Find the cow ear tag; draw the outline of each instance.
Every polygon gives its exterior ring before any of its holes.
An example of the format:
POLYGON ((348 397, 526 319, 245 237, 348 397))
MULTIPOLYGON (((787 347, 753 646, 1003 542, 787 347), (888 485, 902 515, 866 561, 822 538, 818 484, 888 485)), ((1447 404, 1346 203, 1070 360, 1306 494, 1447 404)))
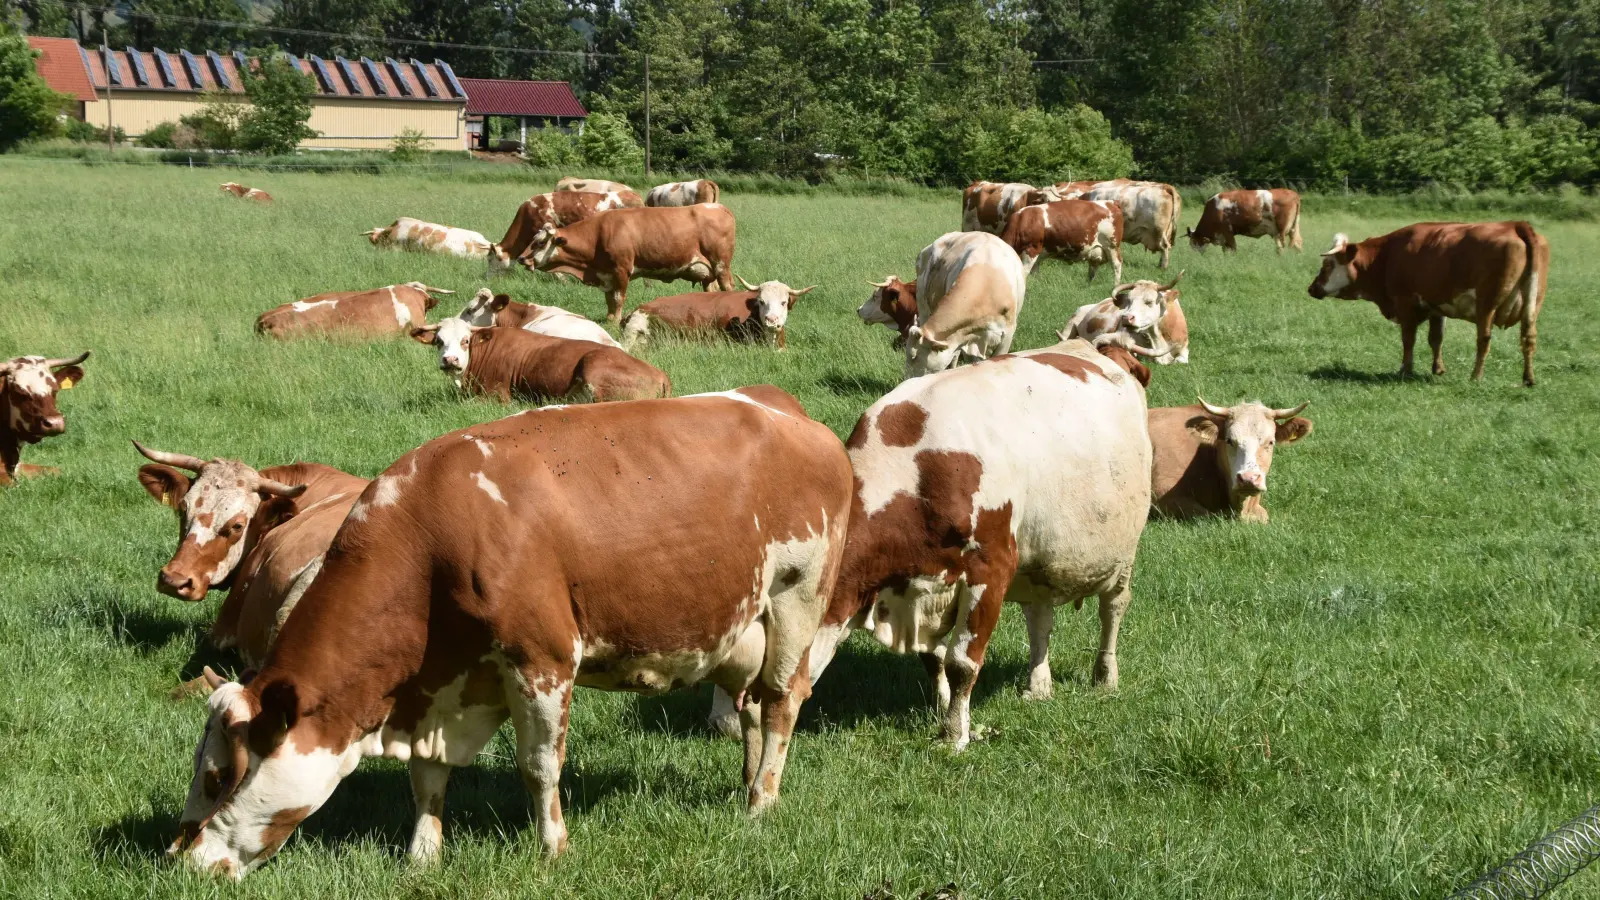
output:
POLYGON ((161 503, 169 508, 175 509, 176 505, 171 491, 166 491, 161 496, 161 503))
POLYGON ((58 390, 68 390, 72 388, 74 384, 72 377, 65 377, 58 380, 58 390))

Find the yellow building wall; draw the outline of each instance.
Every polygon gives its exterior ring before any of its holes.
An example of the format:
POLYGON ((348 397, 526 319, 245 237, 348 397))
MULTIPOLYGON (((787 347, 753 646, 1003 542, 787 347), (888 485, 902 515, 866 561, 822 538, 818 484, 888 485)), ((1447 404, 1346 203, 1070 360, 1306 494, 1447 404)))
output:
MULTIPOLYGON (((396 135, 409 126, 425 132, 424 147, 434 150, 467 150, 467 137, 464 125, 464 104, 391 100, 369 100, 313 97, 309 126, 324 135, 302 143, 303 148, 323 148, 387 150, 396 135)), ((113 90, 109 107, 112 124, 124 130, 131 140, 161 122, 174 122, 201 109, 205 101, 198 94, 159 94, 152 92, 121 92, 113 90)), ((108 106, 103 90, 98 101, 85 103, 85 121, 105 128, 108 106)))

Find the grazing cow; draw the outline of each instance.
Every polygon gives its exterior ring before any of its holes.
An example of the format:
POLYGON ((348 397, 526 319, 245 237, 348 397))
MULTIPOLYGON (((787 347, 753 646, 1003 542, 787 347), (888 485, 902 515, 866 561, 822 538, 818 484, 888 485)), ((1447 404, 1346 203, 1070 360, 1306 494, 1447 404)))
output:
MULTIPOLYGON (((150 449, 134 441, 135 448, 153 463, 140 468, 139 481, 151 496, 177 513, 180 529, 180 545, 157 577, 157 591, 191 603, 203 600, 212 588, 229 591, 208 636, 212 646, 237 649, 248 667, 262 664, 279 630, 321 565, 322 557, 347 513, 369 481, 318 463, 296 463, 257 470, 238 460, 200 458, 150 449)), ((195 679, 180 691, 208 690, 203 679, 195 679)))
POLYGON ((1414 373, 1413 352, 1418 325, 1428 321, 1433 374, 1444 375, 1442 359, 1443 322, 1446 317, 1476 321, 1477 345, 1472 381, 1481 380, 1493 328, 1520 322, 1524 385, 1535 385, 1532 363, 1537 339, 1536 323, 1545 297, 1549 265, 1549 242, 1524 220, 1487 223, 1419 223, 1352 245, 1344 234, 1336 234, 1333 247, 1323 255, 1321 270, 1307 291, 1314 298, 1365 299, 1375 303, 1386 318, 1400 324, 1403 350, 1402 377, 1414 373))
POLYGON ((656 186, 648 191, 645 200, 645 205, 655 207, 676 207, 687 206, 703 203, 719 203, 720 189, 716 182, 709 179, 701 179, 693 181, 668 183, 656 186))
POLYGON ((786 347, 786 322, 796 300, 815 289, 815 285, 796 291, 780 281, 768 281, 755 286, 739 278, 746 290, 727 292, 722 291, 684 294, 664 297, 645 303, 629 315, 623 327, 623 347, 631 352, 641 346, 649 339, 652 321, 678 332, 720 332, 735 341, 766 342, 771 340, 780 351, 786 347))
POLYGON ((867 325, 882 324, 896 330, 899 335, 893 346, 903 347, 911 328, 917 324, 916 281, 904 282, 891 274, 884 282, 866 282, 875 290, 857 311, 858 317, 867 325))
POLYGON ((589 341, 611 347, 621 348, 620 344, 600 325, 584 316, 559 307, 512 301, 508 294, 493 294, 488 288, 479 290, 472 302, 458 316, 470 325, 482 327, 496 326, 516 328, 552 337, 589 341))
POLYGON ((516 725, 516 758, 530 792, 540 846, 551 857, 568 848, 559 789, 574 686, 655 694, 708 680, 741 699, 748 810, 758 814, 776 801, 799 706, 810 693, 809 657, 814 633, 833 596, 853 493, 850 461, 837 438, 778 388, 762 386, 723 394, 523 413, 441 436, 402 457, 372 484, 353 509, 260 672, 248 684, 218 683, 195 757, 194 775, 170 854, 201 870, 238 879, 270 857, 366 755, 409 760, 416 812, 410 855, 420 863, 435 860, 442 844, 442 810, 450 767, 469 765, 509 716, 516 725), (729 474, 779 471, 782 476, 729 478, 729 474))
MULTIPOLYGON (((1137 182, 1126 179, 1095 182, 1091 188, 1079 195, 1084 199, 1114 202, 1121 207, 1124 217, 1123 242, 1141 244, 1151 252, 1161 254, 1160 268, 1167 268, 1170 261, 1170 252, 1175 242, 1177 225, 1181 216, 1181 197, 1172 185, 1154 182, 1137 182)), ((1063 198, 1069 198, 1082 184, 1070 182, 1063 198)))
POLYGON ((419 281, 370 290, 324 293, 279 306, 260 315, 255 326, 257 334, 283 339, 316 334, 334 334, 378 337, 399 333, 407 333, 413 324, 424 322, 426 315, 438 302, 437 294, 453 294, 451 290, 429 287, 419 281))
POLYGON ((950 368, 962 359, 982 359, 1009 352, 1026 289, 1026 275, 1019 257, 1002 239, 984 232, 949 232, 918 254, 918 323, 907 331, 905 377, 909 378, 950 368))
POLYGON ((220 186, 221 192, 230 194, 235 197, 269 205, 274 202, 270 194, 259 189, 246 187, 235 182, 227 182, 220 186))
POLYGON ((491 243, 481 234, 474 231, 426 222, 403 216, 389 226, 364 232, 374 246, 388 247, 436 253, 462 258, 481 259, 488 256, 491 243))
POLYGON ((1153 448, 1151 504, 1155 512, 1178 519, 1217 514, 1230 514, 1244 521, 1266 523, 1269 516, 1262 502, 1275 445, 1294 443, 1312 431, 1311 421, 1298 415, 1309 402, 1287 409, 1272 409, 1251 401, 1231 407, 1214 406, 1201 399, 1198 406, 1150 409, 1148 422, 1150 440, 1153 448))
POLYGON ((20 464, 21 445, 38 443, 42 439, 63 434, 67 423, 57 405, 56 394, 82 381, 84 372, 80 364, 90 355, 87 351, 76 357, 52 359, 35 356, 22 356, 0 363, 0 486, 13 485, 18 478, 58 474, 55 468, 20 464))
POLYGON ((1174 361, 1188 363, 1188 328, 1179 302, 1180 292, 1174 289, 1184 275, 1180 274, 1166 285, 1147 280, 1117 285, 1111 298, 1082 306, 1076 311, 1061 334, 1062 338, 1079 337, 1097 345, 1108 339, 1133 353, 1150 358, 1164 365, 1174 361))
POLYGON ((614 193, 626 195, 627 207, 641 207, 645 205, 639 194, 626 184, 602 179, 587 179, 572 177, 564 177, 557 182, 555 192, 589 192, 605 194, 614 193))
POLYGON ((638 198, 636 194, 619 192, 602 193, 571 191, 558 191, 534 196, 520 205, 513 221, 501 241, 491 245, 488 256, 488 269, 491 276, 510 270, 515 260, 527 251, 539 229, 545 226, 563 227, 590 217, 599 212, 643 205, 629 200, 638 198))
POLYGON ((461 319, 447 319, 440 323, 412 330, 416 341, 439 349, 441 370, 455 378, 458 385, 471 393, 489 395, 507 403, 514 395, 537 400, 552 399, 570 402, 602 402, 668 397, 671 393, 670 381, 665 373, 619 349, 588 341, 551 337, 512 327, 473 327, 461 319))
POLYGON ((607 293, 608 321, 619 323, 631 277, 640 277, 667 282, 681 279, 697 283, 706 291, 713 283, 726 292, 734 289, 731 267, 737 230, 732 212, 717 203, 678 208, 650 208, 618 210, 561 228, 546 226, 537 233, 528 252, 519 259, 528 268, 576 277, 586 284, 602 288, 607 293))
POLYGON ((1002 233, 1012 212, 1024 206, 1029 195, 1035 190, 1033 186, 1021 183, 999 183, 984 181, 976 181, 964 189, 962 207, 962 231, 982 231, 997 235, 1002 233))
POLYGON ((1039 259, 1046 256, 1068 263, 1083 262, 1088 263, 1089 281, 1093 281, 1101 265, 1112 264, 1114 279, 1120 282, 1122 270, 1121 246, 1124 216, 1116 203, 1073 199, 1023 207, 1012 214, 1001 236, 1021 257, 1025 271, 1030 274, 1039 259))
POLYGON ((1237 250, 1235 236, 1273 238, 1276 249, 1280 255, 1286 244, 1299 251, 1303 245, 1299 226, 1300 198, 1297 192, 1287 189, 1229 191, 1216 194, 1207 201, 1198 225, 1185 231, 1192 248, 1202 253, 1209 244, 1219 244, 1227 251, 1237 250))

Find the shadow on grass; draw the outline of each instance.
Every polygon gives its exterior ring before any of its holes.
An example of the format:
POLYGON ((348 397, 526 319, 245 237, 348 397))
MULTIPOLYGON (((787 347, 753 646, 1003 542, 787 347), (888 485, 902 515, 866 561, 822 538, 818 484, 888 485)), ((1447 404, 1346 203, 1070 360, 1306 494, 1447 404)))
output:
POLYGON ((1391 384, 1414 381, 1431 381, 1431 378, 1402 374, 1396 371, 1378 373, 1356 370, 1341 362, 1311 370, 1307 375, 1311 380, 1371 384, 1391 384))
MULTIPOLYGON (((96 829, 92 834, 90 843, 97 857, 127 857, 137 859, 158 860, 164 857, 166 848, 177 833, 180 810, 175 808, 170 811, 129 815, 111 824, 96 829)), ((158 809, 161 801, 153 801, 158 809)))
POLYGON ((844 397, 867 396, 877 398, 897 387, 899 382, 884 378, 839 370, 833 370, 818 380, 819 384, 834 395, 844 397))

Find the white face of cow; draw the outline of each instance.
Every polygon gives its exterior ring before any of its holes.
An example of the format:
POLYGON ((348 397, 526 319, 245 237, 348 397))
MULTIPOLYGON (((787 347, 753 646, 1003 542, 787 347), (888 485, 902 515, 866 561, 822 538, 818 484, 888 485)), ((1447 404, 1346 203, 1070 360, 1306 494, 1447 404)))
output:
POLYGON ((491 277, 509 272, 513 267, 514 260, 506 250, 498 243, 492 243, 489 247, 487 258, 487 274, 491 277))
POLYGON ((756 293, 755 302, 755 314, 767 331, 777 331, 786 327, 787 317, 797 298, 815 289, 815 285, 796 291, 781 281, 766 281, 757 286, 741 279, 745 289, 756 293))
POLYGON ((1254 401, 1227 408, 1213 406, 1201 400, 1203 407, 1215 418, 1199 420, 1192 424, 1201 440, 1217 447, 1218 461, 1232 498, 1246 498, 1264 493, 1267 487, 1267 479, 1276 445, 1295 442, 1311 431, 1311 421, 1296 416, 1308 403, 1286 410, 1274 410, 1254 401))
POLYGON ((1148 332, 1155 328, 1166 313, 1168 305, 1177 294, 1173 288, 1182 276, 1181 272, 1176 280, 1164 286, 1152 281, 1144 280, 1118 286, 1113 293, 1112 302, 1119 312, 1119 322, 1122 327, 1138 332, 1148 332))
POLYGON ((554 258, 559 248, 565 244, 565 238, 558 235, 555 226, 547 224, 540 228, 534 237, 529 250, 525 255, 535 268, 542 268, 550 264, 554 258))
POLYGON ((909 378, 943 371, 951 367, 956 363, 960 348, 955 344, 937 340, 924 334, 920 326, 912 326, 908 331, 905 346, 906 364, 904 377, 909 378))
POLYGON ((459 374, 465 371, 470 362, 469 344, 473 333, 479 328, 460 318, 448 318, 436 325, 414 329, 411 336, 419 342, 433 346, 439 351, 439 366, 442 371, 453 374, 459 374))
POLYGON ((1335 235, 1333 247, 1322 255, 1322 266, 1318 275, 1308 289, 1308 295, 1317 299, 1332 297, 1343 299, 1359 299, 1353 291, 1356 275, 1354 267, 1355 251, 1345 234, 1341 233, 1335 235))
POLYGON ((208 701, 209 717, 194 757, 194 773, 177 837, 168 848, 168 857, 180 857, 193 869, 238 880, 271 857, 305 818, 321 806, 344 776, 354 769, 360 758, 359 744, 337 752, 319 747, 299 748, 290 730, 298 717, 293 689, 263 698, 257 707, 241 684, 231 682, 218 685, 208 701))

